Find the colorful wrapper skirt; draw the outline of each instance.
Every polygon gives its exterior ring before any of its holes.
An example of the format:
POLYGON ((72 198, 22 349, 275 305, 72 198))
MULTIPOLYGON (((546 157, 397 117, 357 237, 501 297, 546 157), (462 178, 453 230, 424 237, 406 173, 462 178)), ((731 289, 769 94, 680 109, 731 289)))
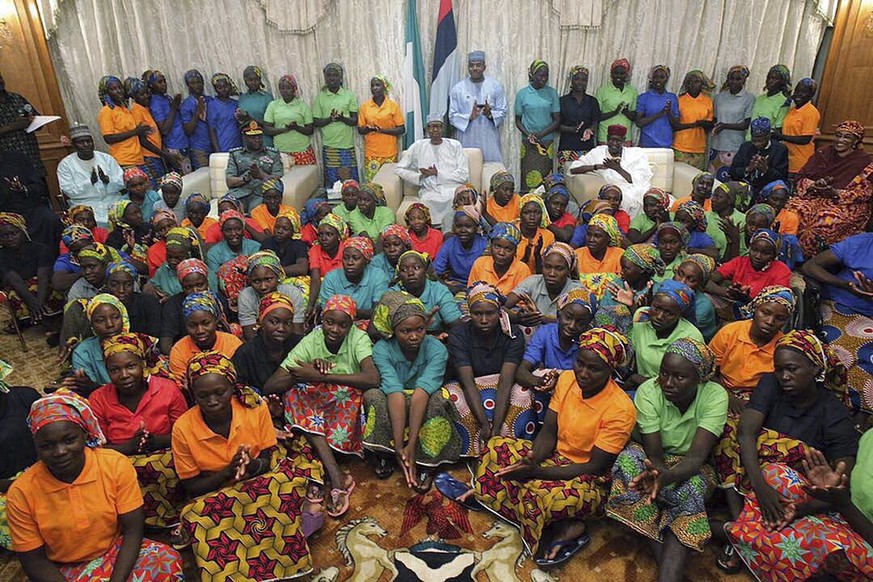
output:
POLYGON ((184 504, 185 494, 175 470, 172 453, 170 449, 152 452, 151 454, 135 455, 129 457, 136 471, 144 501, 143 509, 145 516, 145 522, 148 526, 164 528, 171 527, 178 523, 178 509, 184 504))
MULTIPOLYGON (((771 532, 766 528, 755 494, 751 493, 747 498, 739 517, 736 521, 726 524, 725 530, 738 553, 758 580, 769 582, 791 582, 827 574, 839 580, 873 580, 873 549, 835 512, 807 516, 797 519, 781 530, 771 532)), ((767 484, 772 487, 781 495, 799 504, 811 499, 803 489, 806 479, 795 470, 781 463, 771 463, 763 466, 762 471, 767 484)))
POLYGON ((706 153, 691 153, 679 151, 674 149, 674 161, 677 162, 685 163, 703 171, 707 168, 708 157, 706 153))
MULTIPOLYGON (((525 481, 517 481, 496 477, 498 471, 521 460, 523 456, 532 454, 533 442, 522 439, 495 437, 489 440, 473 479, 476 498, 487 508, 520 528, 524 543, 531 555, 535 554, 544 531, 549 524, 566 519, 582 519, 599 516, 602 512, 609 488, 609 476, 582 475, 570 480, 553 480, 533 479, 525 481)), ((544 467, 565 466, 573 463, 568 459, 556 453, 541 463, 544 467)))
POLYGON ((361 391, 356 388, 334 384, 318 383, 310 385, 302 384, 294 385, 284 394, 285 419, 289 429, 299 429, 306 433, 324 436, 331 448, 341 453, 362 455, 362 429, 360 412, 363 398, 361 391))
MULTIPOLYGON (((17 321, 22 322, 29 321, 31 316, 29 308, 24 300, 12 288, 5 291, 7 299, 16 317, 17 321)), ((50 288, 45 304, 45 315, 50 316, 62 313, 65 303, 65 294, 50 288)), ((38 277, 34 276, 26 281, 28 291, 35 296, 38 292, 38 277)))
MULTIPOLYGON (((500 430, 501 436, 512 436, 522 439, 532 439, 537 430, 537 420, 534 408, 532 390, 513 383, 511 390, 510 401, 506 416, 500 430)), ((459 382, 450 382, 443 387, 449 393, 449 399, 456 409, 460 419, 454 423, 461 440, 461 457, 474 457, 479 456, 481 428, 466 399, 463 388, 459 382)), ((500 378, 499 373, 475 378, 475 382, 488 420, 493 421, 497 398, 497 388, 500 378)))
MULTIPOLYGON (((632 442, 618 457, 612 469, 612 482, 609 500, 606 505, 606 514, 645 536, 660 542, 663 538, 663 532, 668 528, 682 544, 696 551, 703 551, 704 544, 711 538, 705 503, 716 486, 715 471, 705 463, 696 475, 680 483, 673 483, 661 490, 653 503, 647 496, 629 488, 630 482, 645 471, 646 453, 642 446, 632 442)), ((664 459, 666 467, 671 468, 683 460, 682 456, 665 454, 664 459)))
MULTIPOLYGON (((428 467, 435 467, 444 463, 453 463, 459 461, 461 450, 461 439, 455 427, 459 420, 457 411, 448 398, 448 393, 443 390, 438 390, 429 396, 418 438, 416 453, 416 464, 428 467)), ((387 395, 378 388, 366 391, 363 396, 363 445, 365 449, 394 455, 395 449, 387 395)), ((408 411, 413 391, 405 391, 406 404, 408 411)))
POLYGON ((563 174, 565 170, 564 166, 567 164, 577 160, 587 152, 568 150, 559 150, 557 153, 557 172, 563 174))
POLYGON ((396 154, 389 157, 364 157, 364 182, 371 182, 383 165, 389 163, 397 163, 398 157, 396 154))
POLYGON ((322 155, 325 187, 330 187, 337 181, 343 182, 350 179, 358 181, 359 177, 356 154, 355 148, 342 148, 322 147, 322 155))
POLYGON ((532 144, 525 139, 521 141, 520 154, 520 169, 522 178, 520 188, 520 193, 526 193, 538 187, 542 182, 543 178, 552 172, 554 156, 556 147, 554 141, 550 143, 545 147, 541 144, 538 146, 532 144))
MULTIPOLYGON (((6 508, 7 504, 7 498, 5 493, 0 493, 0 548, 12 551, 12 544, 6 508)), ((24 472, 22 471, 10 478, 14 481, 24 472)))
POLYGON ((295 165, 316 165, 317 161, 315 153, 311 145, 301 152, 288 152, 288 154, 292 159, 295 165))
POLYGON ((229 580, 264 581, 296 577, 311 572, 312 562, 306 537, 303 533, 301 515, 310 481, 321 480, 322 474, 320 462, 310 457, 299 456, 279 461, 274 470, 197 498, 181 511, 182 524, 192 539, 192 548, 202 582, 215 582, 229 580))
POLYGON ((828 342, 848 371, 848 394, 852 411, 862 410, 868 413, 873 413, 873 318, 853 313, 838 307, 831 301, 823 301, 821 307, 823 324, 822 329, 828 342))
MULTIPOLYGON (((177 551, 167 545, 144 538, 141 546, 139 555, 130 574, 129 580, 140 582, 182 582, 184 579, 182 559, 177 551)), ((122 544, 123 538, 119 538, 106 554, 87 562, 72 564, 58 564, 58 569, 68 582, 87 582, 108 581, 112 575, 117 557, 122 544)))
POLYGON ((160 180, 167 172, 165 164, 161 157, 144 157, 144 165, 142 166, 148 176, 153 190, 160 192, 160 180))

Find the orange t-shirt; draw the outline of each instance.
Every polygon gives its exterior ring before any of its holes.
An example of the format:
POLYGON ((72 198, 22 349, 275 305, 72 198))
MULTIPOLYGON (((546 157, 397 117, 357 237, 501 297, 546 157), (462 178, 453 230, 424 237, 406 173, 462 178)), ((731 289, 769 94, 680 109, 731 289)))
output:
MULTIPOLYGON (((272 233, 275 228, 275 223, 278 216, 272 216, 264 203, 255 207, 250 214, 252 220, 264 231, 268 230, 272 233)), ((286 212, 296 215, 299 223, 299 216, 296 210, 292 206, 280 204, 278 215, 286 212)))
POLYGON ((610 273, 621 274, 621 268, 620 261, 624 251, 621 247, 608 247, 607 248, 602 260, 598 261, 594 258, 590 251, 587 247, 582 247, 575 250, 577 256, 579 273, 581 274, 602 273, 610 273))
MULTIPOLYGON (((133 102, 130 108, 132 114, 137 125, 145 124, 153 129, 152 133, 147 136, 147 140, 159 149, 162 149, 162 141, 161 134, 149 110, 136 102, 133 102)), ((156 154, 142 147, 142 154, 146 157, 161 157, 156 154)))
POLYGON ((197 476, 203 472, 215 472, 226 468, 242 445, 248 445, 251 449, 248 454, 253 458, 257 457, 262 451, 277 445, 276 433, 266 402, 255 408, 247 408, 233 396, 231 401, 232 419, 228 438, 216 434, 209 428, 204 420, 199 406, 190 409, 175 422, 172 432, 172 450, 176 471, 180 479, 189 479, 197 476))
POLYGON ((482 256, 475 260, 471 269, 468 279, 468 287, 477 281, 485 281, 497 287, 504 296, 507 295, 517 287, 519 283, 531 275, 531 272, 527 265, 515 258, 509 268, 503 276, 498 276, 494 268, 493 257, 489 256, 482 256))
POLYGON ((513 195, 505 206, 500 206, 493 197, 493 195, 488 198, 486 206, 487 213, 497 222, 507 222, 512 223, 518 220, 520 216, 519 199, 518 193, 513 195))
POLYGON ((709 346, 713 352, 722 378, 721 384, 728 390, 735 390, 749 393, 755 389, 761 376, 774 371, 773 359, 777 342, 784 334, 779 331, 769 343, 759 347, 750 339, 751 319, 729 323, 721 328, 710 341, 709 346))
MULTIPOLYGON (((707 95, 701 93, 695 98, 686 92, 678 97, 679 117, 679 122, 684 124, 704 120, 712 121, 714 117, 714 107, 712 99, 707 95)), ((707 140, 706 132, 701 126, 674 132, 673 149, 685 153, 698 154, 706 152, 707 140)))
POLYGON ((28 552, 43 547, 49 560, 64 563, 88 561, 103 555, 110 549, 120 535, 118 516, 137 510, 144 504, 135 469, 128 458, 116 451, 102 448, 94 449, 85 447, 85 466, 76 480, 69 484, 57 480, 40 460, 12 483, 7 495, 6 509, 14 552, 28 552))
POLYGON ((600 393, 588 399, 583 398, 582 392, 576 381, 575 374, 571 369, 560 374, 549 407, 558 416, 557 453, 576 463, 585 463, 589 461, 594 447, 611 454, 617 454, 622 451, 629 440, 636 421, 636 412, 633 401, 611 378, 600 393))
MULTIPOLYGON (((687 196, 680 198, 676 199, 670 208, 670 212, 675 213, 680 205, 684 203, 692 200, 691 196, 687 196)), ((707 213, 712 211, 712 205, 711 198, 707 198, 704 203, 704 209, 707 213)))
MULTIPOLYGON (((358 113, 358 127, 375 126, 385 129, 391 129, 404 125, 405 121, 404 115, 396 101, 386 97, 380 107, 371 98, 361 104, 358 113)), ((364 154, 366 158, 390 158, 398 155, 398 137, 380 132, 370 132, 363 137, 365 148, 364 154)))
MULTIPOLYGON (((203 351, 199 348, 190 336, 185 336, 174 344, 171 350, 169 364, 170 371, 174 378, 180 382, 184 379, 187 369, 188 362, 194 355, 203 351)), ((218 352, 228 358, 232 358, 236 351, 242 343, 240 339, 233 335, 225 332, 218 331, 216 334, 216 340, 214 346, 210 349, 218 352)))
MULTIPOLYGON (((132 112, 125 107, 117 106, 111 109, 105 105, 99 112, 97 118, 102 136, 124 133, 135 129, 138 125, 132 112)), ((134 165, 144 165, 144 159, 143 152, 137 136, 133 136, 120 142, 108 145, 110 155, 123 167, 134 165)))
MULTIPOLYGON (((522 261, 529 246, 533 245, 527 265, 531 273, 536 273, 536 258, 535 254, 537 246, 540 246, 538 241, 542 238, 542 244, 540 249, 540 253, 543 251, 556 240, 554 234, 547 229, 539 228, 536 234, 531 240, 523 235, 517 248, 516 257, 522 261)), ((516 226, 518 226, 518 221, 515 221, 516 226)))
POLYGON ((799 228, 800 218, 798 214, 785 208, 778 213, 775 220, 779 225, 779 234, 784 235, 792 235, 796 236, 799 228))
MULTIPOLYGON (((206 216, 203 221, 199 227, 196 228, 201 238, 205 241, 208 233, 211 227, 219 224, 217 220, 211 217, 206 216)), ((193 227, 193 223, 187 218, 182 220, 181 226, 186 227, 193 227)))
MULTIPOLYGON (((789 136, 816 136, 821 116, 819 110, 809 101, 803 106, 799 108, 792 106, 785 117, 782 128, 782 134, 789 136)), ((801 170, 815 151, 814 139, 807 144, 801 145, 784 142, 789 154, 789 173, 796 173, 801 170)))

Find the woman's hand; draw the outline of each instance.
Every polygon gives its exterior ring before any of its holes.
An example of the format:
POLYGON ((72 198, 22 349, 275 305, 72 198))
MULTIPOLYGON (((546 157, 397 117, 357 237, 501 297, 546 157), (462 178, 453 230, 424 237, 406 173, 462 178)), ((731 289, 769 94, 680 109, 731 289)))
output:
POLYGON ((746 404, 744 400, 733 394, 729 392, 729 401, 728 405, 730 414, 738 416, 742 413, 745 408, 746 404))
POLYGON ((625 282, 622 288, 617 283, 613 282, 607 286, 607 289, 617 303, 624 305, 628 307, 632 307, 635 299, 633 290, 627 282, 625 282))
POLYGON ((854 271, 853 274, 856 281, 849 282, 849 290, 854 294, 860 297, 869 299, 873 298, 873 280, 865 276, 863 272, 859 271, 854 271))
POLYGON ((532 455, 529 453, 523 456, 521 460, 502 469, 495 473, 495 477, 502 479, 522 481, 532 479, 536 477, 536 473, 538 469, 538 464, 534 462, 532 455))
POLYGON ((726 294, 729 299, 742 303, 748 303, 751 299, 750 293, 752 289, 748 286, 744 286, 738 283, 733 283, 726 289, 726 294))
POLYGON ((803 489, 814 498, 824 502, 829 503, 835 507, 844 507, 852 502, 848 486, 849 479, 845 473, 847 464, 843 461, 838 462, 835 469, 831 469, 824 454, 812 447, 806 450, 805 458, 802 462, 809 485, 804 485, 803 489))
POLYGON ((415 488, 417 481, 417 468, 415 462, 415 448, 411 443, 407 443, 406 446, 397 450, 397 460, 406 480, 407 484, 410 488, 415 488))
POLYGON ((539 377, 535 377, 536 382, 533 387, 536 391, 540 392, 549 393, 553 391, 560 373, 557 369, 549 369, 546 373, 539 377))
POLYGON ((788 511, 788 506, 793 504, 788 500, 784 498, 772 487, 765 483, 760 487, 754 489, 762 516, 764 523, 768 530, 777 530, 783 527, 793 519, 794 510, 788 511))
POLYGON ((647 495, 650 502, 654 502, 663 485, 663 480, 664 472, 660 469, 654 466, 650 459, 646 458, 644 462, 645 469, 630 481, 629 488, 643 495, 647 495))
POLYGON ((719 227, 725 235, 726 239, 730 242, 738 240, 740 235, 740 227, 734 223, 732 219, 728 218, 719 218, 719 227))
POLYGON ((293 376, 297 383, 319 382, 324 380, 324 373, 316 366, 316 362, 322 362, 318 364, 323 369, 325 364, 331 365, 323 361, 316 360, 312 363, 302 361, 298 359, 296 362, 296 366, 289 369, 289 374, 293 376))

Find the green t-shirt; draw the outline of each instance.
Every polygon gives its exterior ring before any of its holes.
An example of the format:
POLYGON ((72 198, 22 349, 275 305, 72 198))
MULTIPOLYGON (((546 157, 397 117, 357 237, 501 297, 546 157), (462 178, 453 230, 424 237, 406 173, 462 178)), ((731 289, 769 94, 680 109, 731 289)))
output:
POLYGON ((372 219, 365 217, 358 208, 349 213, 348 224, 353 235, 357 235, 362 232, 366 232, 369 237, 373 240, 377 240, 383 229, 395 223, 395 214, 389 208, 382 206, 376 206, 372 219))
MULTIPOLYGON (((308 105, 299 98, 293 99, 290 103, 286 103, 283 99, 279 98, 269 104, 264 115, 265 122, 274 124, 276 128, 281 128, 293 121, 301 126, 313 123, 313 115, 308 105)), ((304 151, 311 145, 311 137, 294 130, 276 135, 273 139, 273 144, 275 148, 284 153, 295 153, 304 151)))
POLYGON ((868 429, 860 439, 856 459, 856 463, 852 471, 850 482, 850 488, 852 501, 869 520, 873 521, 873 429, 868 429))
POLYGON ((301 340, 291 351, 282 363, 282 367, 286 369, 297 367, 297 360, 310 363, 317 359, 323 359, 333 364, 330 374, 355 374, 361 372, 361 363, 367 358, 372 356, 372 344, 367 333, 352 325, 338 352, 334 354, 327 349, 323 329, 317 329, 304 336, 301 340))
MULTIPOLYGON (((769 119, 773 129, 782 128, 785 116, 788 111, 787 99, 781 92, 769 97, 766 93, 758 95, 755 99, 753 106, 751 119, 762 117, 769 119)), ((751 132, 749 128, 746 132, 746 139, 751 141, 751 132)))
POLYGON ((643 212, 639 214, 631 220, 629 227, 630 229, 634 229, 641 233, 645 232, 647 231, 655 226, 655 222, 653 221, 643 212))
MULTIPOLYGON (((713 211, 706 212, 707 222, 707 227, 705 231, 714 241, 718 250, 720 258, 724 256, 725 251, 727 248, 727 240, 725 235, 719 225, 719 215, 713 211)), ((740 229, 740 236, 744 237, 745 219, 745 214, 735 209, 730 218, 740 229)), ((741 237, 741 247, 743 245, 741 237)))
MULTIPOLYGON (((638 91, 627 82, 621 91, 610 81, 598 88, 595 96, 598 102, 601 112, 607 112, 615 110, 620 103, 626 103, 629 111, 636 111, 638 91)), ((623 125, 627 130, 626 142, 631 140, 632 121, 621 112, 609 118, 599 121, 597 143, 607 143, 608 125, 623 125)))
POLYGON ((683 338, 692 338, 704 343, 701 332, 692 324, 684 318, 680 318, 674 330, 666 338, 659 338, 649 321, 635 321, 632 326, 630 338, 636 353, 636 364, 637 372, 642 376, 648 378, 655 378, 659 373, 661 361, 667 347, 676 340, 683 338))
MULTIPOLYGON (((346 88, 340 87, 336 94, 326 89, 321 90, 313 103, 312 110, 312 116, 316 118, 329 118, 332 110, 336 110, 339 114, 348 117, 350 113, 356 113, 358 109, 358 103, 355 94, 346 88)), ((348 149, 354 147, 354 136, 355 126, 351 126, 339 121, 329 123, 321 128, 323 146, 333 148, 348 149)))
POLYGON ((673 404, 665 398, 656 378, 651 378, 638 387, 634 400, 637 411, 637 423, 641 434, 660 433, 663 450, 667 454, 684 455, 690 450, 697 428, 703 428, 717 437, 721 435, 727 418, 728 402, 728 394, 722 386, 711 381, 698 385, 696 397, 684 414, 673 404))

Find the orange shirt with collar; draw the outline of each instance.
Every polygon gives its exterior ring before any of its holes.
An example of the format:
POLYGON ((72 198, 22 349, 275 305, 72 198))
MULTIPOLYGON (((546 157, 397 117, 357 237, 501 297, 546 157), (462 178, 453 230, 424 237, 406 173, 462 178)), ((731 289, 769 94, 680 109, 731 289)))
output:
MULTIPOLYGON (((275 224, 278 214, 289 212, 297 216, 297 211, 292 206, 280 204, 279 210, 277 216, 272 215, 267 208, 266 204, 262 204, 255 207, 250 214, 253 221, 264 231, 268 230, 273 234, 275 229, 275 224)), ((297 217, 299 222, 299 214, 297 217)))
POLYGON ((94 391, 87 399, 109 444, 121 444, 130 440, 138 431, 142 423, 149 433, 158 436, 169 435, 173 424, 188 408, 183 394, 178 385, 172 380, 153 375, 147 379, 147 388, 134 411, 121 404, 118 397, 118 391, 114 384, 107 384, 94 391))
MULTIPOLYGON (((189 336, 185 336, 176 342, 171 349, 169 360, 169 366, 171 374, 179 382, 185 377, 187 369, 188 363, 194 355, 204 351, 197 346, 193 339, 189 336)), ((242 343, 240 339, 233 335, 225 332, 217 331, 215 344, 210 349, 218 352, 230 359, 242 343)))
POLYGON ((817 133, 821 117, 819 111, 810 101, 799 108, 792 106, 785 116, 782 128, 783 135, 790 136, 814 136, 808 144, 795 144, 783 141, 789 152, 789 173, 793 174, 800 171, 815 152, 814 137, 817 133))
POLYGON ((617 247, 607 247, 606 251, 603 257, 600 261, 594 258, 587 246, 576 249, 579 274, 604 273, 608 273, 621 274, 621 266, 620 261, 624 253, 624 249, 617 247))
POLYGON ((473 264, 468 279, 468 287, 477 281, 484 281, 493 285, 505 296, 515 289, 519 283, 531 275, 531 272, 527 265, 516 259, 513 260, 508 269, 502 276, 498 276, 494 267, 493 257, 489 256, 481 256, 473 264))
MULTIPOLYGON (((208 216, 206 216, 200 226, 196 228, 201 238, 205 241, 212 225, 218 225, 218 220, 208 216)), ((187 218, 182 220, 181 226, 185 227, 194 228, 193 223, 187 218)))
MULTIPOLYGON (((135 129, 138 125, 132 113, 126 107, 118 106, 111 108, 104 104, 97 117, 102 136, 125 133, 135 129)), ((123 168, 135 165, 144 165, 144 158, 138 136, 134 136, 113 144, 108 145, 109 153, 123 168)))
MULTIPOLYGON (((156 123, 153 118, 149 109, 135 102, 130 105, 130 110, 137 125, 144 124, 152 128, 152 132, 145 138, 158 149, 162 149, 162 137, 156 123)), ((152 157, 159 158, 160 156, 144 148, 140 148, 144 157, 152 157)))
POLYGON ((513 223, 519 219, 520 215, 519 200, 518 194, 513 194, 505 206, 500 206, 492 195, 487 199, 486 209, 487 213, 497 222, 506 222, 513 223))
MULTIPOLYGON (((526 252, 529 246, 534 246, 526 263, 532 274, 536 272, 536 250, 540 245, 539 241, 542 239, 542 244, 539 252, 541 253, 556 240, 554 234, 549 230, 542 228, 538 228, 537 232, 531 240, 523 235, 517 247, 516 256, 518 259, 523 261, 526 252)), ((518 221, 515 221, 515 225, 519 226, 518 221)))
POLYGON ((720 382, 726 389, 750 394, 756 387, 761 376, 774 371, 773 359, 775 352, 776 343, 784 334, 780 331, 765 345, 759 346, 753 342, 750 335, 753 320, 744 320, 730 323, 721 328, 710 341, 709 346, 713 352, 722 378, 720 382))

